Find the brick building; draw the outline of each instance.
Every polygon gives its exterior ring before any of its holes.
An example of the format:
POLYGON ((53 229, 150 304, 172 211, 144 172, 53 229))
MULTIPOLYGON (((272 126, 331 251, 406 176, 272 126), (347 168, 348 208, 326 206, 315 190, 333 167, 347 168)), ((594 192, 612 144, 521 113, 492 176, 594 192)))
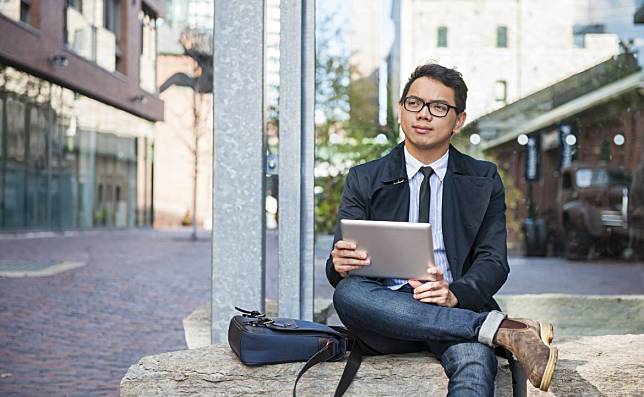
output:
POLYGON ((156 92, 156 19, 163 14, 164 4, 161 0, 1 0, 0 9, 0 231, 51 230, 116 226, 150 225, 153 217, 152 172, 155 122, 163 119, 163 104, 156 92))
MULTIPOLYGON (((555 231, 558 210, 557 198, 562 164, 573 162, 584 164, 606 164, 628 170, 632 174, 641 172, 644 159, 644 74, 634 54, 626 52, 561 81, 474 121, 465 128, 464 135, 479 134, 481 138, 480 150, 495 161, 504 174, 506 186, 510 197, 520 197, 517 202, 508 202, 509 218, 519 222, 528 217, 528 183, 525 177, 526 157, 527 149, 518 140, 536 137, 540 139, 539 158, 540 177, 532 183, 535 218, 544 220, 551 240, 561 238, 555 231), (566 139, 567 135, 574 137, 566 139)), ((511 234, 509 238, 521 238, 519 234, 511 234)))

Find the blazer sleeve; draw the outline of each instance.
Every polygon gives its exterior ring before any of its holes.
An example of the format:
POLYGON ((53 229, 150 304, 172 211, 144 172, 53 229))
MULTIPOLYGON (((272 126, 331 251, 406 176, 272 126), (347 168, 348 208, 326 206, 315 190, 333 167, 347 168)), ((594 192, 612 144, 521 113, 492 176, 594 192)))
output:
MULTIPOLYGON (((358 174, 355 168, 351 168, 346 178, 341 198, 337 216, 334 239, 332 249, 337 241, 342 240, 340 224, 340 219, 367 219, 368 213, 367 193, 362 190, 358 174)), ((334 288, 342 278, 339 273, 335 271, 333 264, 331 254, 326 262, 326 274, 329 281, 334 288)))
POLYGON ((507 249, 506 242, 507 234, 505 209, 505 191, 499 174, 495 170, 493 188, 489 204, 470 252, 470 266, 462 277, 450 283, 450 289, 458 299, 459 307, 474 310, 480 310, 487 306, 492 300, 494 295, 506 281, 510 270, 507 260, 507 249))

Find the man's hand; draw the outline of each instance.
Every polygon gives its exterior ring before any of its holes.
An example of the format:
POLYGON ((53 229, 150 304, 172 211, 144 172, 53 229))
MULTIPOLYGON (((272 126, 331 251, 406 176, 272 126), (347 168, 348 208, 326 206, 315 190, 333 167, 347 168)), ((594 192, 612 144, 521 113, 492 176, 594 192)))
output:
POLYGON ((354 270, 358 269, 370 264, 370 259, 366 251, 356 250, 356 243, 351 241, 339 240, 336 243, 331 253, 333 259, 334 269, 344 278, 348 276, 348 272, 354 270))
POLYGON ((408 280, 409 284, 414 288, 414 292, 413 297, 418 300, 425 303, 432 303, 446 307, 454 307, 458 305, 458 300, 454 294, 449 289, 448 283, 443 278, 443 274, 442 270, 435 266, 429 265, 427 271, 429 275, 429 281, 408 280))

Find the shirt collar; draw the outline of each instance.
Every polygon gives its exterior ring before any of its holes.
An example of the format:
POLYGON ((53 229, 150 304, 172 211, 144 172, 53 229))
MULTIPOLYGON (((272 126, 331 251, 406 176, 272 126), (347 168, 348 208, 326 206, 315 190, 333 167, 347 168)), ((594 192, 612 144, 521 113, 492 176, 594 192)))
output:
POLYGON ((421 167, 426 166, 431 166, 434 172, 440 180, 442 182, 445 176, 447 170, 449 155, 449 150, 439 159, 430 164, 424 164, 411 155, 411 154, 405 146, 404 148, 404 153, 406 166, 407 176, 409 180, 419 171, 421 167))

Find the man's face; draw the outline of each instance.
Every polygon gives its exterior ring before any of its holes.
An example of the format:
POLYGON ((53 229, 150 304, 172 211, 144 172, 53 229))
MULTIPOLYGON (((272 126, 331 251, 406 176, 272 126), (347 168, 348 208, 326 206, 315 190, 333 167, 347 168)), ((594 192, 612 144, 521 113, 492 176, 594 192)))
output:
MULTIPOLYGON (((422 161, 425 158, 444 154, 448 148, 452 134, 460 132, 465 120, 465 111, 457 115, 455 109, 450 109, 445 117, 436 117, 431 115, 426 105, 420 112, 411 112, 406 110, 403 105, 399 104, 400 123, 406 138, 405 145, 412 155, 422 161)), ((441 101, 452 106, 456 106, 453 89, 436 80, 426 77, 422 77, 415 80, 411 85, 407 95, 419 97, 426 102, 433 101, 441 101)))

